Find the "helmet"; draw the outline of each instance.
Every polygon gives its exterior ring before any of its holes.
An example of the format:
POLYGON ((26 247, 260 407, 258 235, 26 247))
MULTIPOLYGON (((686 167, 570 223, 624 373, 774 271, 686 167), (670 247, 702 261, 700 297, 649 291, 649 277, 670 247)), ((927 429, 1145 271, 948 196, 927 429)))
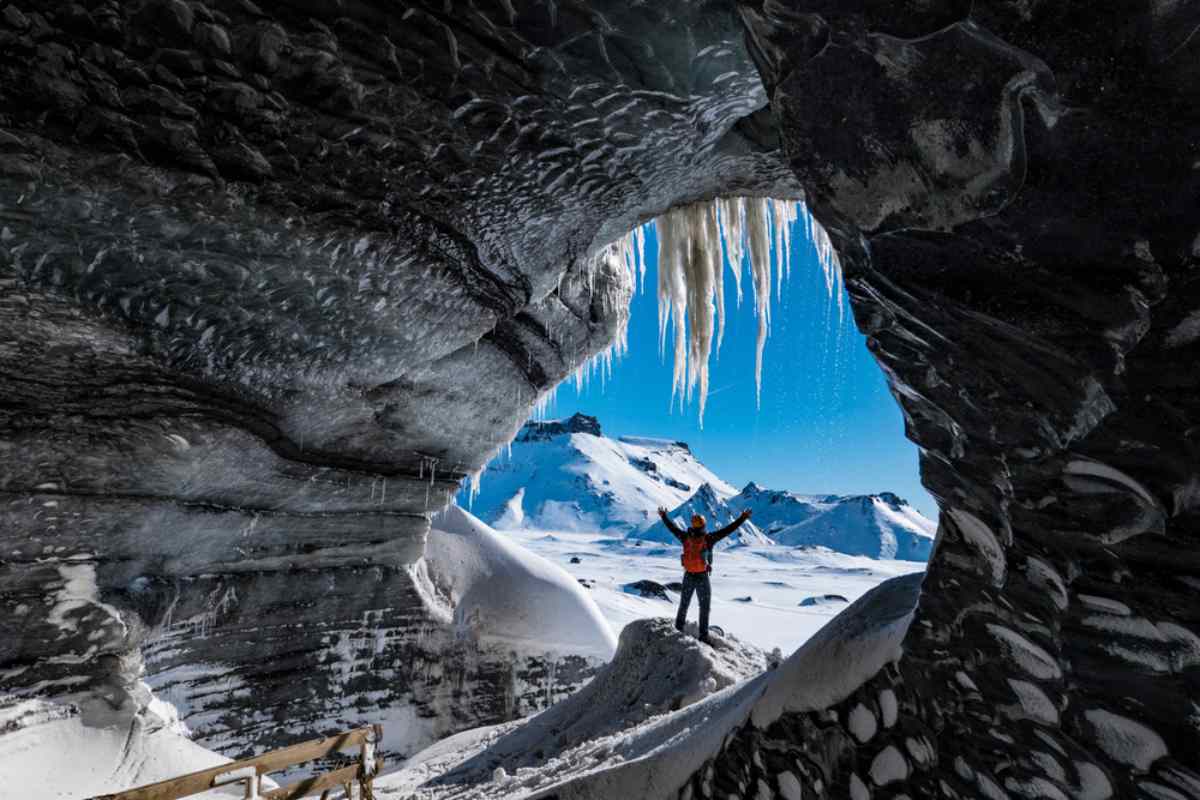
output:
POLYGON ((700 528, 705 526, 706 522, 705 517, 699 514, 693 514, 691 521, 691 527, 696 528, 700 528))

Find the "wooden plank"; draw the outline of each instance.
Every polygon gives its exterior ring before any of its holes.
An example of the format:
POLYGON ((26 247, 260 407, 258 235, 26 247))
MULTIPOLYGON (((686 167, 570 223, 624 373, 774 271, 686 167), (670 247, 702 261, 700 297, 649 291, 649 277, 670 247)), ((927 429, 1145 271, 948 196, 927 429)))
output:
POLYGON ((293 800, 356 781, 358 775, 359 765, 355 764, 335 771, 319 775, 282 787, 262 793, 263 800, 293 800))
POLYGON ((298 744, 257 756, 122 792, 94 797, 90 800, 176 800, 212 789, 212 782, 219 774, 254 765, 260 775, 326 756, 334 752, 362 744, 368 737, 374 735, 373 727, 364 727, 349 732, 298 744))

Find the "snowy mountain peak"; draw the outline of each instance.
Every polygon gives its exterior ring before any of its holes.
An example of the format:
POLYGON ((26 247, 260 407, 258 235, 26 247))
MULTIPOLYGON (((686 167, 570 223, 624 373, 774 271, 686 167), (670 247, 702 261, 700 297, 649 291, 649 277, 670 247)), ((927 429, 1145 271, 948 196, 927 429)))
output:
POLYGON ((566 419, 527 423, 516 438, 508 456, 499 456, 482 475, 480 491, 469 506, 478 517, 495 528, 596 532, 609 531, 645 540, 675 543, 675 539, 657 517, 657 507, 665 507, 682 527, 687 525, 693 513, 705 516, 709 530, 719 529, 747 508, 753 512, 752 521, 726 540, 726 545, 751 544, 821 547, 848 554, 891 559, 926 560, 932 548, 935 525, 892 492, 863 495, 804 495, 766 488, 752 481, 739 492, 700 462, 686 443, 668 439, 635 436, 605 437, 598 418, 577 412, 566 419))
POLYGON ((595 417, 577 412, 565 420, 530 421, 525 424, 519 432, 515 441, 519 442, 538 441, 544 441, 555 437, 577 433, 586 433, 598 437, 603 435, 599 420, 595 417))
POLYGON ((525 529, 629 532, 646 528, 656 521, 656 507, 675 508, 706 483, 720 497, 731 497, 737 491, 704 466, 685 443, 663 439, 628 436, 615 440, 603 435, 600 423, 595 417, 577 413, 566 419, 527 423, 516 438, 508 456, 500 455, 481 476, 479 493, 470 504, 472 511, 482 520, 500 529, 525 529))

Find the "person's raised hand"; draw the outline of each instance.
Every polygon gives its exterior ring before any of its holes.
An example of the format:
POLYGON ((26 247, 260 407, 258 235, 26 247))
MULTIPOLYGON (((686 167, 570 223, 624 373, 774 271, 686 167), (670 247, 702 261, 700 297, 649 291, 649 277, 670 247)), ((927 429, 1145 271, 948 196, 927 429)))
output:
POLYGON ((666 516, 668 512, 666 508, 664 507, 658 507, 657 511, 660 516, 666 516))
POLYGON ((752 515, 752 509, 745 509, 740 515, 742 519, 749 519, 752 515))

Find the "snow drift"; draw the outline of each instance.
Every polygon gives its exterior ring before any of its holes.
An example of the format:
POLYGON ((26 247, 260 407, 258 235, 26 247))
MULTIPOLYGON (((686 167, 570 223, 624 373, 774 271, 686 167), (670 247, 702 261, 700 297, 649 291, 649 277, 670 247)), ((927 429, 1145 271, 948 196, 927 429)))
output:
POLYGON ((622 632, 616 656, 584 689, 536 716, 438 780, 441 784, 472 783, 490 779, 498 768, 514 774, 523 768, 534 767, 568 750, 638 726, 651 717, 684 708, 717 691, 765 671, 768 661, 766 654, 731 637, 714 637, 714 647, 703 646, 692 637, 677 632, 669 621, 648 618, 628 625, 622 632))
POLYGON ((433 518, 425 559, 433 583, 441 591, 457 630, 484 644, 494 644, 547 655, 574 655, 608 661, 616 648, 616 640, 595 603, 577 581, 559 567, 499 535, 484 523, 455 505, 433 518))

